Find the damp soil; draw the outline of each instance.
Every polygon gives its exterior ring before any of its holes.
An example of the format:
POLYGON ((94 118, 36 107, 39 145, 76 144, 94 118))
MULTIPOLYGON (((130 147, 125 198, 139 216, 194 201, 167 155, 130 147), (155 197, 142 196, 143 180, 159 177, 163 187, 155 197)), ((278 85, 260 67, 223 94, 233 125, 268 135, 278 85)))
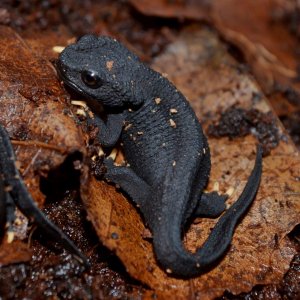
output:
POLYGON ((0 269, 0 291, 1 299, 105 299, 109 298, 118 299, 139 299, 143 293, 144 287, 139 283, 131 279, 127 274, 122 264, 114 254, 101 245, 92 226, 86 219, 86 213, 77 191, 66 191, 64 197, 57 202, 48 198, 44 211, 49 219, 59 226, 76 244, 79 248, 89 259, 91 267, 87 269, 71 255, 56 244, 36 228, 32 228, 30 237, 27 241, 30 245, 32 252, 32 257, 31 262, 5 266, 0 269))
POLYGON ((213 124, 210 124, 208 128, 208 135, 212 137, 227 137, 232 139, 245 136, 249 134, 253 134, 258 140, 263 147, 264 155, 266 155, 279 144, 281 137, 279 133, 278 128, 276 124, 276 120, 271 112, 264 113, 254 108, 246 110, 235 106, 231 106, 223 112, 222 112, 219 120, 213 124))

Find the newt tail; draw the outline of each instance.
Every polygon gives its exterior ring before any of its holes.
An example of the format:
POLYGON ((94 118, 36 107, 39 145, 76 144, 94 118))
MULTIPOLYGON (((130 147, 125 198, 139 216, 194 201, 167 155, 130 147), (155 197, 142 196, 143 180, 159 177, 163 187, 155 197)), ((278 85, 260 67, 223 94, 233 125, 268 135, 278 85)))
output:
MULTIPOLYGON (((262 170, 262 147, 258 145, 255 165, 244 189, 238 200, 222 215, 201 248, 198 249, 194 254, 186 250, 183 245, 181 228, 183 227, 182 214, 175 206, 168 206, 168 213, 163 215, 166 217, 161 220, 158 226, 153 227, 153 240, 156 256, 162 267, 169 273, 185 277, 191 277, 199 275, 217 262, 226 252, 229 248, 236 225, 249 208, 254 199, 259 187, 262 170), (173 209, 175 211, 169 212, 173 209)), ((164 186, 168 189, 174 190, 174 186, 171 182, 175 179, 171 176, 167 176, 164 186)), ((162 196, 166 198, 170 197, 168 190, 165 190, 162 196)))

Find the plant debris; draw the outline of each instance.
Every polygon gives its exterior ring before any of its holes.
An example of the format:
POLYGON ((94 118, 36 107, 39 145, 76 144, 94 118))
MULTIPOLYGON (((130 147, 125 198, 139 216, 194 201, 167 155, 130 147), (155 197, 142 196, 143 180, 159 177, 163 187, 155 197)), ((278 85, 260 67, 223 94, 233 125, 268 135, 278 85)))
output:
POLYGON ((215 137, 228 137, 231 139, 238 137, 243 137, 251 133, 254 135, 263 146, 264 152, 265 155, 269 154, 271 149, 273 149, 278 146, 280 139, 279 131, 277 127, 277 121, 272 113, 272 112, 263 113, 257 109, 252 108, 247 110, 233 106, 227 109, 223 112, 221 114, 220 120, 213 124, 210 124, 207 131, 208 135, 215 137))

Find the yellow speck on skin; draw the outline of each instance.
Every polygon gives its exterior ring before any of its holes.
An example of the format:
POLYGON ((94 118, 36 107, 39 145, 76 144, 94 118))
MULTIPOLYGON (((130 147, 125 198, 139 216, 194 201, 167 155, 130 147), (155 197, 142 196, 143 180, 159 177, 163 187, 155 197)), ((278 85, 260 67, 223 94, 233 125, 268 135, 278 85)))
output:
POLYGON ((125 126, 124 129, 126 131, 133 126, 131 125, 133 124, 129 124, 125 126))
POLYGON ((170 111, 171 114, 176 114, 178 112, 177 109, 173 108, 171 108, 170 111))
POLYGON ((157 97, 156 99, 155 97, 155 102, 157 105, 161 103, 161 98, 157 97))
POLYGON ((171 127, 176 128, 176 124, 173 119, 171 119, 169 120, 171 127))
POLYGON ((114 61, 107 61, 106 64, 106 68, 110 71, 111 71, 113 67, 114 61))

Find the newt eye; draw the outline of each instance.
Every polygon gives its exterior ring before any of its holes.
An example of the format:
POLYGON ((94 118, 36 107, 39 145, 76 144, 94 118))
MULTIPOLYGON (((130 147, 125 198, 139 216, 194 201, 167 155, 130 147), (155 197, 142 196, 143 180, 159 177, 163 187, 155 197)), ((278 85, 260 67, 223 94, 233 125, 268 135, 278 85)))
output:
POLYGON ((86 70, 81 73, 81 75, 82 81, 89 87, 94 89, 99 87, 102 85, 102 81, 97 72, 90 70, 86 70))

